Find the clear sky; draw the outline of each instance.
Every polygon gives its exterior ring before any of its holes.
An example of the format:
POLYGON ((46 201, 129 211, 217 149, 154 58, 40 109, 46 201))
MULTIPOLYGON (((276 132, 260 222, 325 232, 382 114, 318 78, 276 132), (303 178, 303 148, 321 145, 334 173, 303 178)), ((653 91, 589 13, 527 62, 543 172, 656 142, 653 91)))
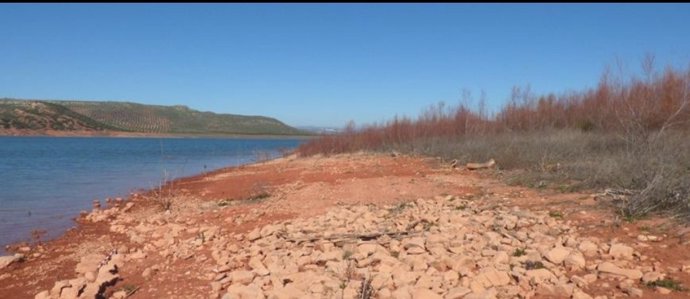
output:
POLYGON ((484 90, 490 108, 496 109, 506 101, 513 86, 530 86, 535 93, 563 92, 595 86, 606 66, 620 61, 636 72, 646 53, 655 54, 657 65, 685 68, 690 64, 690 4, 622 4, 610 5, 588 4, 485 4, 197 4, 0 4, 0 97, 40 99, 112 100, 165 105, 183 104, 199 110, 275 117, 291 125, 342 126, 350 119, 359 124, 385 121, 396 115, 416 116, 422 109, 440 101, 453 105, 459 102, 463 89, 471 91, 476 98, 484 90))

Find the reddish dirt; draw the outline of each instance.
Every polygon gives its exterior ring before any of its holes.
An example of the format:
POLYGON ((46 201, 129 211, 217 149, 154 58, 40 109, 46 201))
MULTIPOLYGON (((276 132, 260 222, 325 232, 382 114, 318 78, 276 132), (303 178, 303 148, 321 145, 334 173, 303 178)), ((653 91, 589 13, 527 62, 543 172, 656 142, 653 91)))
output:
MULTIPOLYGON (((667 219, 657 217, 633 222, 617 220, 612 209, 595 200, 593 194, 567 193, 508 186, 498 180, 493 170, 472 171, 452 169, 431 158, 360 154, 350 154, 331 157, 296 158, 288 157, 257 164, 228 168, 175 181, 163 187, 163 193, 174 195, 174 211, 195 225, 204 224, 220 226, 229 233, 244 232, 272 222, 318 215, 337 205, 362 204, 388 204, 447 194, 458 195, 470 194, 487 205, 519 206, 523 208, 560 212, 565 220, 575 225, 582 236, 596 236, 603 240, 619 239, 628 243, 640 245, 636 238, 642 232, 664 237, 661 242, 647 242, 648 247, 635 247, 651 258, 657 260, 662 269, 690 264, 690 252, 685 245, 690 236, 682 226, 667 219), (237 203, 224 208, 218 208, 219 200, 237 203), (267 198, 256 198, 265 193, 267 198)), ((51 289, 55 281, 75 277, 74 268, 81 255, 95 252, 104 253, 113 248, 136 247, 127 237, 110 231, 107 223, 88 223, 81 221, 76 229, 67 232, 60 238, 31 247, 26 261, 14 264, 0 271, 0 298, 31 298, 42 290, 51 289)), ((108 293, 127 287, 136 287, 137 291, 129 298, 206 298, 211 289, 207 280, 202 279, 203 269, 210 264, 199 253, 193 258, 179 261, 160 271, 150 280, 141 276, 144 269, 161 262, 161 256, 151 256, 141 260, 129 262, 120 272, 122 278, 108 293)), ((136 204, 132 212, 141 217, 154 217, 163 213, 154 191, 129 198, 136 204)), ((671 277, 690 287, 690 274, 676 271, 671 277)), ((660 295, 650 289, 645 289, 644 298, 656 298, 660 295)), ((684 298, 690 295, 686 292, 673 292, 668 298, 684 298)), ((606 294, 605 290, 589 289, 594 294, 606 294)), ((12 249, 19 250, 20 244, 12 249)))

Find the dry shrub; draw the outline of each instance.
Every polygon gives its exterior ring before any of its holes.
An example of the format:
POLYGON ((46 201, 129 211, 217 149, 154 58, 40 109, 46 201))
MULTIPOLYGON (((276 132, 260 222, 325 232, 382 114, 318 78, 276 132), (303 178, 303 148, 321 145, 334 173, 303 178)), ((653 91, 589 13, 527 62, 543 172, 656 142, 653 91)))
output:
POLYGON ((686 218, 690 215, 690 122, 690 69, 685 71, 668 68, 661 73, 653 72, 653 59, 650 55, 643 63, 643 78, 612 76, 610 72, 605 72, 596 88, 557 95, 534 96, 528 88, 514 88, 510 101, 493 117, 484 112, 484 97, 480 99, 478 109, 472 111, 467 103, 472 100, 468 93, 464 95, 463 104, 453 107, 440 103, 423 111, 417 119, 398 117, 384 124, 375 124, 356 129, 352 121, 340 134, 323 136, 300 146, 297 151, 300 155, 329 154, 360 151, 390 151, 437 156, 465 163, 495 159, 501 168, 521 173, 506 176, 509 182, 536 187, 555 186, 566 191, 581 189, 620 188, 633 191, 633 195, 621 210, 626 216, 638 216, 653 212, 667 211, 686 218))
POLYGON ((682 71, 669 68, 662 73, 654 73, 649 59, 644 64, 645 78, 632 77, 626 80, 622 75, 615 77, 606 72, 602 77, 598 86, 594 89, 557 95, 534 96, 528 88, 514 88, 511 99, 495 116, 489 116, 484 110, 484 97, 480 98, 478 108, 473 111, 467 104, 473 100, 470 94, 464 94, 463 103, 456 106, 447 106, 442 102, 425 109, 416 120, 399 116, 384 124, 374 124, 357 129, 351 121, 341 134, 324 136, 304 144, 297 150, 301 155, 330 154, 363 150, 380 150, 394 147, 402 149, 415 150, 414 143, 434 139, 444 142, 467 138, 549 130, 572 130, 613 134, 631 144, 645 142, 650 136, 670 130, 690 130, 690 70, 682 71))

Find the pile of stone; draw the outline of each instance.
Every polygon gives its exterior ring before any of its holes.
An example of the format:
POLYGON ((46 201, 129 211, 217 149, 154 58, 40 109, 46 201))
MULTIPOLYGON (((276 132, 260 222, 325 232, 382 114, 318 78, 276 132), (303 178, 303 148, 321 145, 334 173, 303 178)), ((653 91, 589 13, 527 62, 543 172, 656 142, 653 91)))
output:
POLYGON ((337 207, 322 217, 273 224, 233 237, 240 242, 219 242, 213 245, 217 267, 210 273, 212 297, 237 298, 355 298, 364 284, 374 290, 374 298, 500 298, 531 297, 537 294, 577 298, 594 298, 587 293, 590 287, 610 287, 610 295, 642 296, 644 283, 665 277, 650 261, 627 245, 580 237, 571 226, 546 212, 535 213, 515 208, 494 207, 482 209, 473 202, 449 196, 386 207, 364 206, 337 207))
MULTIPOLYGON (((610 298, 618 296, 640 296, 645 292, 669 293, 665 288, 648 289, 644 284, 665 278, 668 269, 659 269, 659 264, 627 245, 611 240, 580 236, 574 226, 545 211, 536 212, 493 205, 454 196, 439 196, 435 198, 387 206, 362 205, 334 207, 325 215, 270 224, 244 234, 232 234, 222 227, 200 223, 193 217, 168 213, 143 218, 127 213, 131 205, 114 212, 97 211, 86 219, 93 221, 110 220, 110 231, 127 235, 137 248, 121 248, 117 254, 85 256, 76 267, 77 278, 56 282, 52 289, 41 292, 35 298, 92 298, 105 294, 106 288, 118 279, 118 270, 123 261, 138 260, 157 254, 167 263, 194 258, 200 268, 189 270, 209 282, 210 298, 355 298, 363 290, 370 290, 374 298, 528 298, 538 295, 578 298, 610 298)), ((148 266, 141 275, 149 279, 166 264, 148 266)), ((120 290, 111 297, 123 298, 128 295, 120 290)), ((223 221, 231 225, 233 220, 223 221)))
MULTIPOLYGON (((75 270, 77 277, 70 279, 57 281, 51 290, 44 290, 35 296, 36 299, 46 299, 50 298, 55 299, 100 298, 108 286, 114 284, 120 276, 117 273, 123 262, 123 256, 114 252, 107 255, 93 254, 82 257, 80 262, 76 266, 75 270)), ((120 297, 124 298, 121 294, 120 297)))

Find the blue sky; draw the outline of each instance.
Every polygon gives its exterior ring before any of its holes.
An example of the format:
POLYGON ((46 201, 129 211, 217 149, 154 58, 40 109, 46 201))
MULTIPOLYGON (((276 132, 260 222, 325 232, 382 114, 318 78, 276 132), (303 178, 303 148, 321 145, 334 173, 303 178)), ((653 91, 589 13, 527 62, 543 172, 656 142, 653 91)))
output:
POLYGON ((485 4, 178 4, 0 4, 0 97, 40 99, 112 100, 165 105, 183 104, 199 110, 275 117, 291 125, 342 126, 351 119, 360 124, 386 121, 396 115, 416 116, 421 110, 440 101, 458 104, 464 88, 476 96, 484 91, 490 108, 497 109, 508 99, 513 86, 530 86, 535 93, 560 93, 595 86, 606 66, 620 61, 632 72, 637 72, 646 53, 654 53, 657 65, 687 68, 690 64, 690 5, 686 4, 566 4, 485 4))

